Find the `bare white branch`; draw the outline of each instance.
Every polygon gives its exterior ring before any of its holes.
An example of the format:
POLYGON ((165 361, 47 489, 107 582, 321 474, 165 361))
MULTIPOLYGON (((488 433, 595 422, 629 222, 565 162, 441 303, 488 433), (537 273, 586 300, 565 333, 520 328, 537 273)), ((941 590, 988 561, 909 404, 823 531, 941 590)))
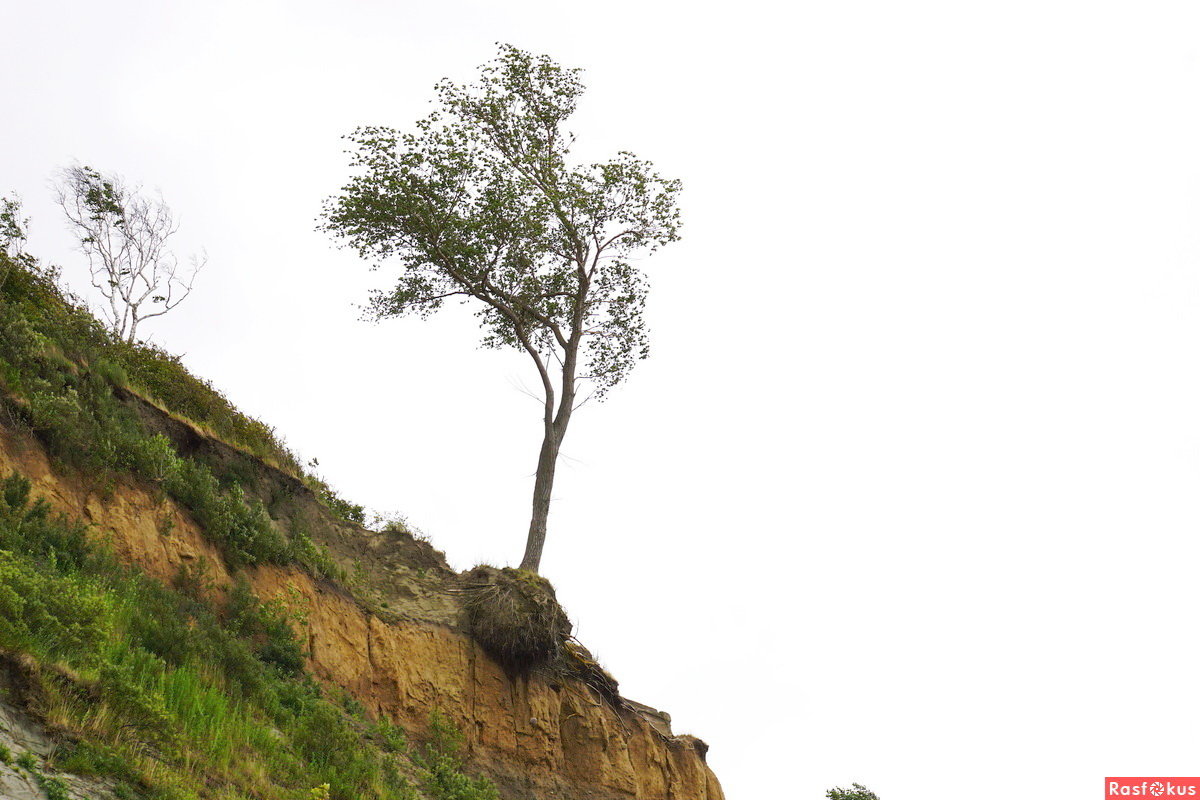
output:
POLYGON ((141 321, 162 315, 179 305, 191 292, 197 275, 207 262, 206 255, 192 256, 187 267, 181 267, 168 242, 179 229, 173 215, 161 196, 149 198, 142 194, 139 187, 128 187, 119 176, 106 176, 89 167, 77 165, 64 169, 57 185, 57 199, 88 260, 91 282, 106 302, 100 310, 114 335, 129 342, 137 341, 137 332, 141 321))

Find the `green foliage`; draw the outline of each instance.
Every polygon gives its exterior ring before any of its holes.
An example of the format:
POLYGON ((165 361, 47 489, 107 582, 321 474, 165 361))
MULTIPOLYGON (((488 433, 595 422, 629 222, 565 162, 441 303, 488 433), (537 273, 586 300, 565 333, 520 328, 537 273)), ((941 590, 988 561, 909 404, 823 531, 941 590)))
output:
POLYGON ((315 574, 328 578, 344 582, 347 578, 345 570, 336 564, 328 549, 314 542, 303 528, 294 528, 292 533, 289 549, 289 555, 290 559, 304 565, 315 574))
POLYGON ((383 533, 396 533, 411 537, 414 541, 430 542, 428 535, 411 523, 406 515, 397 511, 373 511, 368 526, 370 530, 383 533))
POLYGON ((79 299, 63 293, 57 286, 58 271, 42 267, 30 258, 18 261, 0 252, 0 266, 11 271, 0 292, 4 312, 0 314, 0 354, 9 371, 9 389, 42 390, 57 394, 64 384, 70 386, 78 375, 69 378, 54 374, 53 365, 78 373, 75 363, 83 366, 109 387, 132 387, 176 414, 212 431, 216 436, 297 475, 301 474, 299 463, 268 426, 237 411, 225 396, 209 383, 190 374, 177 357, 154 345, 130 343, 115 338, 89 313, 79 299))
POLYGON ((37 782, 46 796, 47 800, 71 800, 66 783, 61 778, 49 776, 39 773, 36 777, 37 782))
MULTIPOLYGON (((327 796, 331 800, 419 800, 403 774, 425 775, 434 800, 495 800, 489 783, 463 777, 449 743, 454 736, 442 722, 435 723, 435 740, 418 761, 407 754, 404 732, 388 723, 366 724, 361 707, 347 701, 330 702, 304 670, 304 652, 293 630, 304 618, 282 602, 257 599, 244 581, 234 586, 224 607, 213 607, 204 597, 202 577, 188 573, 178 582, 188 592, 170 589, 124 567, 81 535, 79 526, 49 514, 44 503, 30 497, 28 481, 12 475, 0 483, 0 648, 32 657, 36 664, 61 664, 40 679, 59 727, 72 734, 74 743, 56 755, 56 769, 118 780, 120 797, 184 798, 209 795, 215 787, 228 787, 227 795, 277 800, 327 796)), ((35 756, 25 752, 17 760, 52 798, 61 786, 59 779, 42 775, 35 756)))
POLYGON ((46 660, 56 660, 70 653, 78 653, 83 661, 94 660, 99 646, 107 637, 111 614, 107 596, 102 588, 89 581, 60 576, 56 571, 6 551, 0 551, 0 647, 31 652, 46 660))
POLYGON ((0 559, 0 647, 33 653, 44 659, 55 660, 69 653, 79 653, 85 662, 94 659, 100 645, 110 633, 112 613, 109 598, 102 583, 80 573, 89 556, 85 536, 80 526, 51 518, 45 501, 30 502, 28 480, 14 474, 0 482, 0 559))
POLYGON ((40 561, 64 570, 77 570, 83 566, 89 554, 84 526, 66 520, 60 516, 51 516, 49 505, 43 499, 31 500, 31 482, 16 472, 0 480, 0 550, 12 550, 18 548, 40 561))
POLYGON ((879 800, 877 795, 863 786, 857 783, 852 783, 852 789, 834 788, 827 791, 826 797, 830 800, 879 800))
POLYGON ((366 259, 397 258, 403 270, 393 290, 375 295, 370 306, 376 317, 431 314, 452 296, 479 300, 485 345, 537 352, 557 348, 582 355, 583 369, 601 394, 619 382, 648 349, 641 315, 647 285, 630 257, 678 239, 679 219, 676 201, 680 183, 657 176, 651 164, 624 151, 610 161, 576 167, 569 154, 575 137, 563 129, 584 90, 577 71, 505 44, 496 59, 482 67, 479 82, 462 87, 446 79, 437 85, 437 109, 409 134, 379 126, 359 128, 348 137, 357 148, 351 165, 360 171, 326 206, 323 230, 343 239, 366 259))
MULTIPOLYGON (((329 701, 304 669, 303 618, 286 602, 256 598, 245 584, 233 588, 225 605, 214 606, 202 566, 181 572, 173 590, 131 571, 90 541, 83 526, 52 514, 46 502, 31 497, 30 481, 16 474, 0 479, 0 648, 29 655, 45 671, 40 678, 56 723, 76 740, 56 756, 58 768, 115 779, 118 797, 170 800, 209 795, 213 786, 229 786, 228 795, 290 800, 327 785, 329 800, 416 800, 417 794, 402 776, 414 774, 401 729, 366 721, 364 709, 349 697, 329 701)), ((57 273, 24 256, 0 255, 0 411, 8 425, 26 425, 60 462, 80 469, 104 487, 129 474, 154 485, 188 509, 231 565, 296 562, 323 576, 345 577, 330 555, 299 528, 286 537, 243 485, 258 475, 236 459, 224 464, 181 453, 170 437, 147 427, 131 389, 240 448, 299 474, 331 509, 350 521, 362 521, 362 509, 340 499, 320 479, 305 475, 268 428, 237 413, 216 390, 188 374, 176 358, 152 347, 118 341, 57 285, 57 273)))
POLYGON ((414 760, 420 770, 422 788, 432 800, 498 800, 499 795, 494 785, 485 779, 474 779, 463 773, 461 756, 462 734, 438 711, 434 710, 431 715, 431 723, 429 739, 414 760))
MULTIPOLYGON (((22 257, 24 244, 26 240, 29 220, 22 216, 22 205, 20 199, 15 195, 11 197, 0 197, 0 252, 14 260, 22 257)), ((0 283, 7 272, 7 269, 0 269, 0 283)))
POLYGON ((366 516, 364 506, 351 503, 342 498, 327 484, 323 481, 317 479, 310 482, 319 500, 337 516, 345 521, 360 525, 365 524, 366 516))
POLYGON ((128 387, 130 383, 128 375, 124 367, 117 363, 101 358, 92 365, 92 371, 100 378, 113 387, 123 389, 128 387))
POLYGON ((175 414, 185 417, 210 430, 220 438, 244 448, 251 453, 295 474, 302 473, 297 459, 278 439, 273 428, 236 410, 227 398, 210 383, 191 374, 182 364, 179 357, 151 344, 132 344, 113 340, 107 348, 118 365, 126 372, 128 382, 175 414))
POLYGON ((244 576, 239 576, 231 593, 227 614, 229 628, 239 636, 254 643, 254 652, 260 660, 277 668, 287 675, 298 675, 303 670, 306 653, 293 631, 292 624, 295 617, 279 600, 264 603, 253 594, 244 576))
POLYGON ((77 775, 86 776, 102 775, 136 781, 136 775, 128 761, 119 754, 115 748, 92 742, 77 742, 64 747, 55 753, 54 766, 61 771, 77 775))
POLYGON ((30 751, 25 751, 16 761, 17 766, 23 769, 31 775, 48 800, 71 800, 67 785, 61 778, 45 775, 41 769, 34 754, 30 751))
POLYGON ((286 562, 290 556, 288 543, 274 526, 261 503, 247 498, 241 486, 237 484, 223 488, 206 464, 190 459, 176 459, 166 470, 169 477, 163 484, 170 494, 193 511, 194 515, 209 537, 221 545, 226 559, 233 565, 286 562))
POLYGON ((404 752, 407 744, 406 736, 402 728, 394 725, 384 717, 376 724, 372 730, 373 737, 385 751, 396 753, 404 752))

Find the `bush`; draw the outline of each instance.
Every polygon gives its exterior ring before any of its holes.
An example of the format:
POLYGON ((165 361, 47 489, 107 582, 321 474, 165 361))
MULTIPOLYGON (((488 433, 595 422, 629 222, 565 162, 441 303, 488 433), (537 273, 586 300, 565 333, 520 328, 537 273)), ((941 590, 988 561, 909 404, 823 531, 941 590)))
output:
POLYGON ((296 474, 302 472, 296 459, 278 439, 273 428, 238 411, 221 392, 210 383, 191 374, 178 357, 153 344, 137 344, 111 339, 106 349, 125 374, 127 383, 136 387, 174 413, 208 428, 223 439, 296 474))
POLYGON ((63 570, 79 570, 91 555, 84 527, 77 523, 70 522, 61 517, 52 517, 49 505, 42 498, 30 503, 31 482, 15 472, 0 481, 0 550, 16 551, 27 554, 37 560, 52 564, 63 570))
POLYGON ((382 749, 392 753, 405 752, 407 742, 403 729, 394 725, 384 717, 374 727, 372 732, 375 739, 380 745, 382 749))
POLYGON ((436 710, 432 713, 429 739, 418 755, 413 759, 421 771, 422 787, 433 800, 498 800, 499 795, 494 785, 486 779, 473 779, 462 772, 461 748, 463 735, 441 714, 436 710))
POLYGON ((264 603, 253 594, 244 576, 239 576, 231 593, 228 613, 230 628, 239 636, 255 643, 254 652, 260 660, 275 667, 288 675, 297 675, 303 670, 306 654, 289 621, 296 617, 278 601, 264 603))
POLYGON ((860 784, 852 783, 852 789, 834 788, 827 791, 826 797, 830 800, 880 800, 876 794, 860 784))
POLYGON ((120 755, 114 748, 103 745, 85 742, 81 742, 66 745, 54 754, 54 766, 61 771, 84 776, 102 775, 107 776, 118 776, 127 780, 136 778, 127 760, 120 755))
POLYGON ((160 433, 151 437, 135 439, 128 448, 129 465, 133 471, 151 481, 159 484, 172 485, 182 468, 182 463, 169 439, 160 433))
POLYGON ((86 663, 95 661, 111 629, 111 606, 107 595, 102 588, 89 581, 60 577, 50 568, 42 567, 24 557, 0 550, 0 646, 10 650, 31 652, 41 658, 52 660, 73 656, 86 663))
POLYGON ((304 482, 314 493, 319 501, 333 514, 344 521, 361 526, 366 523, 366 512, 364 506, 347 501, 338 495, 335 490, 323 480, 313 475, 306 475, 304 482))
POLYGON ((206 466, 191 459, 179 459, 164 484, 169 492, 192 511, 208 537, 220 546, 227 560, 234 566, 263 563, 285 563, 288 559, 290 546, 275 528, 261 503, 256 500, 248 500, 239 484, 223 491, 216 478, 206 466))

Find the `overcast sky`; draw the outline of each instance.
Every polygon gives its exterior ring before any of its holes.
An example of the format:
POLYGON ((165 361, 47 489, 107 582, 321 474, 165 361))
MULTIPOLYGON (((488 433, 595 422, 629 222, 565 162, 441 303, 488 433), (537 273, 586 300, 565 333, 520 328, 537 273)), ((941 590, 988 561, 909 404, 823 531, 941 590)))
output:
POLYGON ((375 509, 405 513, 459 567, 520 561, 540 433, 535 373, 520 355, 481 351, 472 315, 456 308, 431 321, 359 322, 356 305, 387 279, 313 230, 320 206, 349 176, 342 136, 361 123, 403 127, 425 114, 438 78, 470 79, 502 40, 584 69, 588 90, 572 126, 588 159, 628 148, 683 182, 684 239, 641 264, 651 279, 652 354, 604 404, 590 404, 573 419, 556 488, 543 567, 588 644, 634 699, 671 711, 678 731, 700 735, 731 800, 822 798, 827 787, 860 781, 888 800, 1099 799, 1105 775, 1196 775, 1199 749, 1200 381, 1200 7, 1190 1, 664 3, 650 0, 596 2, 73 2, 0 0, 0 192, 17 191, 33 219, 30 251, 62 266, 75 289, 87 289, 86 272, 51 199, 51 174, 75 160, 160 190, 181 219, 180 253, 206 248, 210 260, 191 299, 144 331, 277 430, 342 493, 375 509))

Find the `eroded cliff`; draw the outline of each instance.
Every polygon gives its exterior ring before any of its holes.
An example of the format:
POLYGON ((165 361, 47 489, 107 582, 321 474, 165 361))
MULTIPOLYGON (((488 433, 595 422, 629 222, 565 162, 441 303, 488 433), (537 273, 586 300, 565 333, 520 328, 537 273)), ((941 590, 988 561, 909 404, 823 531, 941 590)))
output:
MULTIPOLYGON (((672 735, 668 717, 638 703, 609 701, 583 680, 561 675, 510 675, 483 652, 463 630, 456 575, 433 548, 401 531, 375 533, 332 517, 303 483, 128 392, 122 400, 150 427, 170 439, 179 452, 195 454, 253 475, 250 484, 278 526, 300 526, 329 551, 350 577, 347 587, 294 566, 241 567, 258 597, 277 600, 293 611, 296 626, 307 645, 307 667, 325 684, 342 688, 376 718, 386 718, 419 736, 428 726, 432 709, 440 711, 464 732, 469 766, 495 781, 504 798, 589 800, 724 800, 719 783, 705 762, 706 744, 692 737, 672 735)), ((23 473, 57 510, 88 522, 90 535, 106 541, 121 559, 167 583, 183 574, 198 576, 218 595, 231 587, 235 573, 190 513, 151 482, 109 477, 102 481, 54 463, 36 437, 19 426, 0 426, 0 473, 23 473)))

